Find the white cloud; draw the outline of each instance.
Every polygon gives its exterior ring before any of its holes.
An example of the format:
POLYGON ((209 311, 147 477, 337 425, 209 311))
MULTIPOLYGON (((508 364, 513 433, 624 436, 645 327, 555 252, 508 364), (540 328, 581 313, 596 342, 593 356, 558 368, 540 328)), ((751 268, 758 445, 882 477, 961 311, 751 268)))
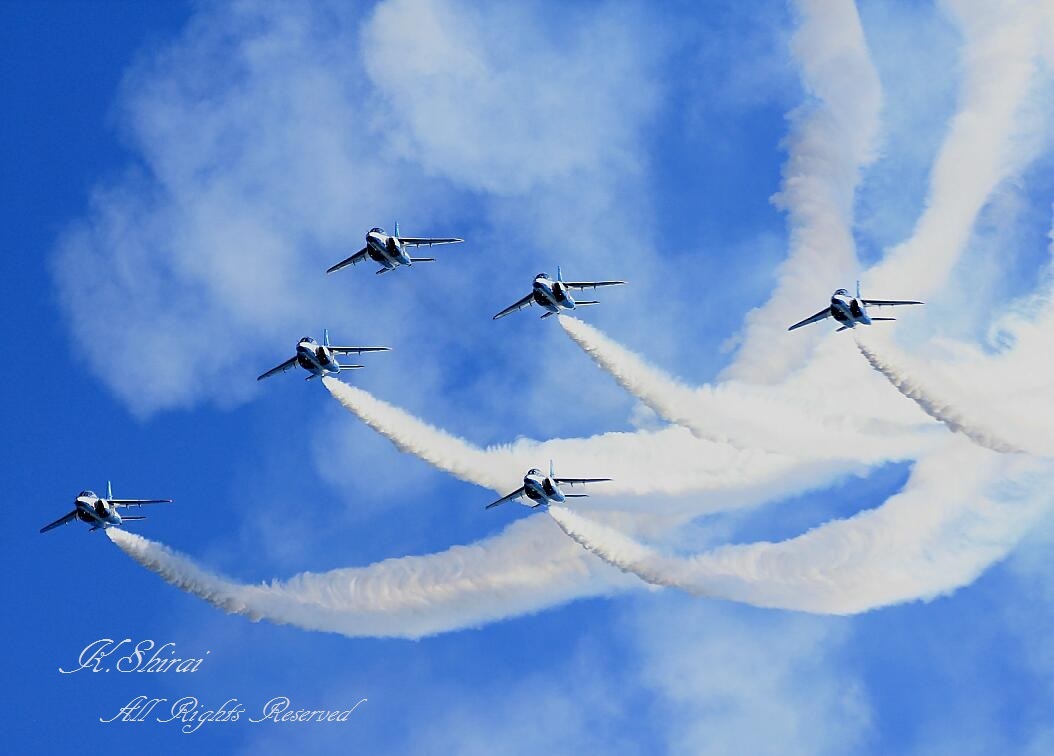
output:
MULTIPOLYGON (((298 337, 328 324, 355 324, 351 337, 386 341, 439 362, 449 341, 493 324, 465 280, 467 270, 490 274, 494 248, 551 240, 573 218, 590 228, 605 214, 628 218, 609 228, 607 240, 621 237, 631 216, 619 207, 638 208, 639 135, 659 102, 652 68, 662 48, 634 44, 641 12, 631 5, 615 4, 578 11, 558 35, 541 9, 479 11, 440 1, 381 3, 364 25, 342 6, 220 6, 203 10, 178 41, 127 76, 119 116, 141 164, 95 192, 90 211, 63 236, 54 265, 62 303, 80 349, 94 372, 139 414, 211 400, 222 404, 243 401, 256 390, 251 379, 298 337), (327 278, 323 269, 359 246, 366 228, 403 216, 403 232, 476 234, 446 262, 427 269, 428 284, 404 270, 381 281, 362 270, 327 278), (439 333, 420 333, 449 292, 457 292, 476 306, 468 322, 439 333), (465 217, 472 206, 479 207, 485 223, 465 217), (438 303, 421 297, 422 286, 433 287, 438 303)), ((514 269, 494 281, 497 292, 526 274, 514 269)), ((600 256, 605 240, 595 238, 578 255, 600 256)))
POLYGON ((667 752, 701 754, 837 754, 851 752, 865 740, 870 728, 870 712, 861 683, 841 660, 849 629, 846 623, 779 613, 764 613, 712 603, 668 601, 635 612, 631 624, 643 658, 639 661, 643 683, 659 695, 654 704, 660 715, 667 752))

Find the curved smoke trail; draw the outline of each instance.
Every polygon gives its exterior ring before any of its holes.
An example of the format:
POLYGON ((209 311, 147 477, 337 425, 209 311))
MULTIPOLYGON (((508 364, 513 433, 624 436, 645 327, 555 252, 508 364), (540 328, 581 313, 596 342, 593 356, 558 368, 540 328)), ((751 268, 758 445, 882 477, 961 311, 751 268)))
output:
POLYGON ((529 517, 513 523, 500 534, 467 546, 458 546, 430 555, 388 559, 365 567, 340 569, 319 573, 304 572, 287 580, 248 585, 206 570, 189 557, 163 545, 118 528, 106 529, 107 536, 127 555, 174 586, 195 595, 226 612, 260 620, 352 636, 415 638, 478 625, 517 614, 530 613, 578 598, 610 594, 633 586, 633 582, 609 568, 562 535, 546 517, 529 517))
POLYGON ((1054 480, 1054 463, 1029 457, 998 456, 961 442, 918 464, 905 490, 891 497, 880 507, 843 520, 833 521, 785 542, 725 546, 693 557, 666 556, 614 529, 562 507, 550 507, 550 515, 571 538, 612 565, 651 584, 681 589, 694 595, 732 600, 760 606, 830 614, 851 614, 906 601, 933 598, 972 582, 983 570, 1006 555, 1028 528, 1052 506, 1048 492, 1054 480), (959 473, 949 481, 948 467, 952 464, 959 473))
MULTIPOLYGON (((614 478, 598 496, 662 493, 672 495, 724 491, 760 491, 766 496, 782 491, 806 490, 841 475, 865 472, 856 459, 803 461, 790 455, 753 449, 740 449, 727 444, 697 438, 681 426, 656 431, 612 432, 585 439, 558 439, 542 442, 521 439, 511 444, 483 449, 434 427, 360 389, 332 378, 324 378, 324 386, 347 409, 402 450, 411 453, 458 478, 504 494, 520 480, 527 469, 541 466, 552 458, 561 470, 586 470, 592 475, 614 478)), ((710 507, 709 500, 700 498, 695 501, 710 507)))
POLYGON ((980 428, 976 423, 969 420, 953 407, 936 399, 933 395, 925 390, 919 382, 909 377, 906 372, 857 338, 856 344, 859 351, 873 368, 880 373, 904 396, 912 400, 928 415, 954 432, 962 434, 981 446, 996 452, 1007 453, 1021 453, 1025 451, 1002 439, 996 434, 988 430, 980 428))
POLYGON ((864 372, 862 380, 843 360, 842 353, 832 349, 825 369, 810 368, 776 385, 748 385, 733 381, 690 387, 680 383, 590 325, 569 316, 559 316, 559 322, 571 339, 619 384, 664 419, 690 429, 697 437, 748 449, 758 449, 789 454, 802 459, 847 458, 869 463, 914 458, 928 445, 921 416, 883 398, 864 372), (866 393, 873 401, 840 401, 866 393), (835 405, 851 408, 835 412, 835 405))
POLYGON ((775 383, 803 362, 818 337, 792 341, 782 338, 785 321, 790 323, 801 302, 822 294, 816 271, 823 270, 835 279, 848 280, 859 267, 852 231, 854 200, 863 169, 875 159, 883 96, 881 81, 873 62, 855 2, 821 2, 809 0, 796 3, 801 22, 791 41, 791 49, 801 68, 802 86, 812 97, 788 115, 792 127, 786 139, 789 154, 782 170, 782 182, 775 202, 788 213, 789 251, 778 271, 778 283, 768 302, 746 314, 740 347, 733 363, 724 370, 724 377, 759 383, 775 383))

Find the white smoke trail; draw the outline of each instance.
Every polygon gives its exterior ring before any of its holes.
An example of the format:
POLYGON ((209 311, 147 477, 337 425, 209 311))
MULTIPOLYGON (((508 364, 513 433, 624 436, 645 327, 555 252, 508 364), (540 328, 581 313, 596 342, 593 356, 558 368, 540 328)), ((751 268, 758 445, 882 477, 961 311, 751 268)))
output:
POLYGON ((127 555, 174 586, 199 597, 226 612, 250 618, 355 637, 391 637, 414 638, 479 625, 509 616, 534 612, 578 598, 610 594, 631 587, 637 582, 622 576, 571 542, 546 517, 536 516, 518 520, 500 534, 467 546, 458 546, 427 556, 411 556, 386 560, 364 567, 338 569, 321 573, 304 572, 287 580, 249 585, 212 573, 190 558, 163 545, 115 527, 105 530, 109 537, 127 555))
POLYGON ((855 341, 860 352, 871 366, 880 373, 904 396, 913 401, 927 414, 954 432, 963 434, 979 445, 994 451, 1004 453, 1022 453, 1024 450, 1004 440, 997 434, 989 430, 981 428, 976 422, 968 419, 957 409, 937 399, 932 392, 927 391, 918 381, 909 377, 905 371, 885 357, 879 356, 875 349, 866 344, 858 337, 855 341))
POLYGON ((765 486, 789 478, 791 487, 805 483, 798 471, 825 479, 830 475, 860 469, 853 461, 838 467, 804 465, 789 455, 736 448, 728 444, 699 439, 683 428, 669 428, 658 431, 612 432, 585 439, 556 439, 543 442, 521 439, 511 444, 483 449, 436 428, 354 386, 329 378, 324 379, 325 388, 346 408, 402 450, 415 455, 458 478, 504 494, 515 487, 529 467, 539 467, 550 459, 569 474, 614 478, 597 495, 681 494, 765 486))
POLYGON ((569 316, 559 316, 559 322, 574 342, 626 389, 663 418, 690 429, 698 437, 745 448, 779 452, 806 459, 839 458, 871 462, 915 458, 930 440, 920 432, 927 423, 922 416, 890 401, 884 385, 875 385, 871 376, 856 374, 841 358, 828 360, 833 366, 819 370, 810 365, 777 385, 752 385, 731 381, 690 388, 655 368, 590 325, 569 316))
POLYGON ((969 0, 951 0, 945 3, 965 37, 962 56, 964 76, 960 89, 958 110, 932 169, 926 207, 909 239, 888 252, 882 261, 864 276, 869 289, 878 297, 910 285, 911 297, 926 299, 944 283, 965 247, 980 210, 999 183, 1025 168, 1036 156, 1049 123, 1043 118, 1022 118, 1022 112, 1035 85, 1042 26, 1042 3, 1029 1, 994 4, 969 0))
POLYGON ((996 455, 960 441, 917 465, 907 486, 877 509, 826 524, 785 542, 725 546, 690 558, 663 555, 620 532, 561 507, 550 508, 550 513, 567 535, 614 566, 654 585, 679 588, 695 595, 732 600, 760 606, 832 614, 851 614, 905 601, 935 598, 972 582, 983 570, 1006 555, 1033 523, 1051 509, 1049 490, 1054 480, 1054 463, 1025 456, 996 455))
MULTIPOLYGON (((932 169, 926 206, 909 239, 889 251, 881 262, 862 276, 874 296, 886 296, 910 282, 912 298, 927 298, 943 284, 963 252, 981 208, 1001 182, 1019 173, 1038 156, 1050 126, 1049 109, 1029 102, 1036 89, 1037 63, 1044 40, 1044 12, 1049 13, 1049 3, 1025 0, 996 5, 968 0, 947 0, 946 5, 965 38, 962 54, 963 81, 960 86, 958 110, 932 169)), ((812 142, 793 139, 785 184, 794 180, 794 192, 783 191, 790 214, 791 240, 789 255, 781 268, 776 291, 767 304, 748 314, 737 359, 721 375, 756 382, 775 382, 803 361, 817 342, 809 333, 797 341, 777 340, 785 326, 801 317, 800 302, 825 301, 832 281, 851 282, 857 273, 850 230, 852 200, 858 171, 870 158, 870 138, 854 142, 856 150, 837 151, 849 137, 838 131, 828 135, 833 147, 807 149, 812 142), (824 171, 799 176, 794 169, 798 149, 810 159, 801 161, 805 167, 822 166, 824 171), (834 175, 849 176, 854 180, 834 181, 834 175)), ((855 17, 843 57, 858 67, 868 60, 866 47, 855 31, 859 23, 855 17)), ((846 101, 876 102, 877 92, 868 74, 859 95, 849 89, 846 101)), ((867 125, 863 133, 873 135, 875 127, 867 115, 878 112, 876 107, 850 109, 867 125)), ((840 98, 820 96, 826 108, 834 109, 840 98)), ((825 115, 822 108, 813 114, 822 132, 825 115)), ((835 64, 844 62, 827 48, 820 46, 835 64)), ((814 124, 807 120, 801 129, 807 134, 814 124)), ((849 128, 856 124, 847 117, 839 121, 849 128)))
POLYGON ((816 343, 815 335, 792 341, 780 338, 786 325, 801 317, 797 314, 802 301, 821 301, 830 294, 829 280, 851 280, 859 268, 851 228, 855 192, 860 179, 860 170, 874 160, 882 98, 881 84, 870 55, 855 4, 850 0, 830 2, 810 0, 797 3, 802 19, 792 41, 792 51, 800 64, 803 87, 815 100, 792 114, 793 129, 787 140, 790 149, 777 202, 788 211, 790 230, 790 250, 779 270, 777 288, 768 302, 747 315, 741 346, 734 363, 724 371, 724 376, 762 383, 777 381, 799 364, 808 349, 816 343))

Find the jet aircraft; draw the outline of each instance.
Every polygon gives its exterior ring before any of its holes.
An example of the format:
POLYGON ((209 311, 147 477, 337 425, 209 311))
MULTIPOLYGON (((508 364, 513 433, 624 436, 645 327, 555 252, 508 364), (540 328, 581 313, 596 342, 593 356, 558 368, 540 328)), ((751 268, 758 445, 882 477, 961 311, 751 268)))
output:
POLYGON ((572 486, 578 484, 584 484, 611 481, 607 478, 559 478, 555 477, 553 462, 550 461, 549 475, 545 476, 541 471, 535 468, 530 469, 523 479, 523 486, 485 507, 489 509, 509 501, 526 497, 530 502, 520 502, 526 506, 533 508, 554 503, 563 503, 567 497, 584 497, 588 494, 566 494, 561 491, 560 485, 572 486))
POLYGON ((341 370, 361 369, 364 365, 343 365, 338 362, 335 355, 368 352, 389 351, 389 347, 357 347, 335 346, 330 344, 328 329, 324 331, 324 343, 320 345, 311 337, 304 337, 298 342, 295 356, 257 377, 258 381, 299 366, 310 373, 306 380, 338 374, 341 370))
POLYGON ((377 227, 370 229, 366 236, 366 246, 351 256, 331 267, 325 272, 329 274, 364 261, 371 260, 383 266, 375 272, 381 275, 401 265, 410 266, 414 263, 436 261, 431 257, 411 257, 407 249, 413 247, 460 243, 464 241, 459 238, 439 238, 401 237, 397 222, 393 235, 388 235, 384 229, 377 227))
POLYGON ((118 526, 129 520, 143 520, 145 516, 120 515, 117 510, 123 507, 135 506, 140 507, 145 504, 170 503, 172 499, 114 499, 112 492, 112 487, 108 481, 107 488, 107 496, 103 498, 96 495, 93 491, 87 490, 80 492, 76 497, 74 510, 57 520, 41 528, 41 534, 77 519, 92 525, 89 532, 100 529, 118 526))
POLYGON ((597 301, 575 301, 570 291, 618 285, 625 285, 625 281, 564 282, 558 265, 556 281, 552 280, 547 273, 539 273, 534 279, 532 291, 520 300, 493 316, 494 321, 536 303, 547 311, 541 317, 546 318, 565 310, 573 310, 578 306, 599 304, 597 301))
POLYGON ((858 325, 871 325, 873 321, 893 321, 897 318, 885 317, 872 317, 867 312, 868 307, 896 306, 905 305, 920 305, 925 303, 917 301, 865 299, 861 298, 859 281, 857 283, 856 296, 852 297, 846 289, 839 289, 835 291, 831 298, 829 306, 809 317, 789 327, 789 331, 832 317, 841 325, 836 332, 854 328, 858 325))

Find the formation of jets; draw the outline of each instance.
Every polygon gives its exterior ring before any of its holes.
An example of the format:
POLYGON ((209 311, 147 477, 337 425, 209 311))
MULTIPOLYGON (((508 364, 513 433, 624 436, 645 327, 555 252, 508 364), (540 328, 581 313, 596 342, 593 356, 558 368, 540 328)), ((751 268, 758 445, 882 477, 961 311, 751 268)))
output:
POLYGON ((128 521, 145 519, 145 516, 120 515, 117 509, 134 506, 139 507, 146 504, 171 503, 172 499, 117 499, 113 497, 111 484, 107 482, 107 496, 102 498, 90 490, 81 491, 76 497, 74 510, 42 528, 39 532, 44 533, 77 519, 92 526, 89 531, 119 526, 128 521))
MULTIPOLYGON (((403 237, 396 223, 394 233, 389 235, 382 228, 374 227, 367 233, 365 246, 354 254, 329 268, 327 274, 369 260, 382 266, 375 273, 380 274, 419 262, 433 262, 435 257, 412 257, 408 250, 417 247, 461 243, 463 239, 452 237, 403 237)), ((328 330, 324 330, 322 345, 310 337, 303 338, 297 343, 295 355, 260 375, 258 381, 298 367, 308 372, 307 380, 338 375, 343 371, 362 368, 360 364, 341 364, 337 358, 341 355, 388 351, 389 347, 351 346, 335 346, 330 343, 328 330)), ((558 265, 555 281, 545 272, 536 276, 530 293, 492 317, 496 320, 535 304, 546 311, 540 317, 545 318, 586 305, 598 304, 597 300, 575 300, 571 292, 626 284, 619 280, 589 281, 564 281, 558 265)), ((77 495, 73 511, 40 529, 43 533, 78 519, 91 525, 91 531, 119 526, 128 521, 145 519, 141 516, 120 515, 118 510, 127 507, 170 502, 170 499, 115 499, 108 482, 107 497, 100 497, 88 489, 77 495)), ((870 316, 867 308, 924 304, 913 300, 862 299, 858 281, 855 298, 845 289, 837 289, 824 309, 788 328, 792 330, 832 317, 840 326, 837 332, 895 318, 870 316)), ((551 460, 547 476, 536 468, 529 469, 519 488, 486 506, 487 510, 514 499, 531 508, 564 502, 568 498, 583 497, 587 494, 564 493, 560 487, 606 482, 610 478, 556 478, 551 460)))
POLYGON ((858 325, 870 325, 875 321, 892 321, 896 318, 870 316, 867 311, 868 307, 898 306, 907 305, 922 305, 921 301, 867 299, 861 298, 859 281, 857 283, 856 296, 852 297, 846 289, 840 288, 833 293, 829 305, 822 310, 788 328, 791 331, 806 325, 824 320, 829 317, 841 324, 836 332, 854 328, 858 325))

